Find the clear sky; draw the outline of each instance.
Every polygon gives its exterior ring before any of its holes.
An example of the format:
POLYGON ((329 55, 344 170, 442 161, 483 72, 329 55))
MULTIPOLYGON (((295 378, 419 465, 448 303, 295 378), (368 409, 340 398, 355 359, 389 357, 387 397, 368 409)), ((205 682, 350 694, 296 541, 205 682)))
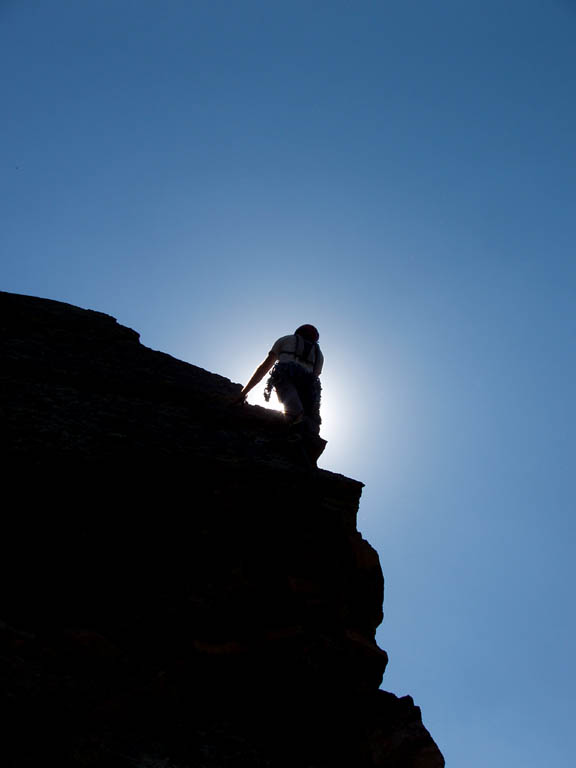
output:
POLYGON ((576 3, 571 0, 89 0, 0 0, 0 205, 1 289, 61 300, 106 312, 139 331, 144 344, 244 383, 278 337, 307 322, 319 326, 324 354, 325 467, 365 481, 359 527, 380 553, 386 583, 385 618, 378 640, 391 656, 383 688, 413 696, 450 766, 472 768, 572 766, 575 674, 574 575, 576 258, 576 3))

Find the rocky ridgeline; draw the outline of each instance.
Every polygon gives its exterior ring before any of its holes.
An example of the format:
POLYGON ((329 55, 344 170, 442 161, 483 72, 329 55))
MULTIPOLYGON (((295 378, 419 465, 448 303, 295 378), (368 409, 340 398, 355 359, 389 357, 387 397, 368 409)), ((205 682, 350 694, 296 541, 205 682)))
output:
POLYGON ((362 483, 305 465, 296 445, 287 441, 281 415, 261 408, 230 406, 241 385, 140 345, 138 334, 103 314, 39 298, 0 293, 2 420, 4 488, 0 625, 0 676, 4 692, 2 763, 17 768, 57 765, 61 768, 223 768, 373 768, 439 768, 445 764, 410 697, 398 698, 379 689, 388 657, 375 643, 375 631, 382 618, 383 580, 377 554, 355 528, 362 483))

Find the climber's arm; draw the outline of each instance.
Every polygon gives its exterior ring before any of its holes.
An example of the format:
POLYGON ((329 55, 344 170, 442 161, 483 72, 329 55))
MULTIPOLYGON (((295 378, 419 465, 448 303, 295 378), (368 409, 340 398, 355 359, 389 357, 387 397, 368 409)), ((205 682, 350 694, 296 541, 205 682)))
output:
POLYGON ((270 351, 264 361, 256 368, 256 369, 248 383, 243 388, 238 398, 238 402, 242 402, 251 389, 255 387, 269 371, 277 360, 276 353, 270 351))

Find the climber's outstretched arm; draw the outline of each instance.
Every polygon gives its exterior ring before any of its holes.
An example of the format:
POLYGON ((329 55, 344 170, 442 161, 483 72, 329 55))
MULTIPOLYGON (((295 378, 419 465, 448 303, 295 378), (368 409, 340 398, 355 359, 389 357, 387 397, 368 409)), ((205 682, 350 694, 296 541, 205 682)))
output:
POLYGON ((243 401, 250 390, 254 388, 270 370, 276 361, 277 358, 275 352, 270 352, 266 358, 256 369, 248 383, 243 388, 238 398, 239 403, 243 401))

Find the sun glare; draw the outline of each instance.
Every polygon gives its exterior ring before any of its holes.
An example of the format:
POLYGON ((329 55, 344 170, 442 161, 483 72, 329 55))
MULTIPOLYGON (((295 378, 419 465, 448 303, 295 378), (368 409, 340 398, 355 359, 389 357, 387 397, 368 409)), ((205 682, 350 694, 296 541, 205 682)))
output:
POLYGON ((264 398, 264 391, 266 382, 268 377, 267 376, 262 383, 256 386, 248 396, 248 401, 253 404, 269 409, 284 412, 284 408, 281 402, 279 401, 275 391, 273 389, 268 403, 264 398))
MULTIPOLYGON (((321 435, 328 440, 335 440, 341 438, 346 429, 342 415, 341 398, 338 398, 337 393, 333 392, 324 392, 322 396, 321 407, 321 414, 322 420, 321 435)), ((253 389, 248 396, 248 401, 252 404, 277 411, 284 412, 284 408, 278 399, 274 390, 271 394, 269 402, 266 402, 263 395, 265 383, 263 382, 253 389)))
MULTIPOLYGON (((339 460, 350 447, 353 438, 358 428, 358 404, 354 398, 354 391, 347 391, 350 384, 348 371, 338 370, 331 364, 329 374, 320 378, 323 385, 321 405, 322 426, 320 432, 321 436, 329 442, 323 460, 329 465, 335 460, 339 460)), ((284 409, 273 390, 269 402, 265 401, 263 394, 268 378, 267 375, 249 394, 247 400, 250 404, 284 413, 284 409)), ((247 358, 234 361, 233 369, 239 372, 232 375, 232 379, 244 383, 248 381, 254 369, 252 359, 247 358)))

